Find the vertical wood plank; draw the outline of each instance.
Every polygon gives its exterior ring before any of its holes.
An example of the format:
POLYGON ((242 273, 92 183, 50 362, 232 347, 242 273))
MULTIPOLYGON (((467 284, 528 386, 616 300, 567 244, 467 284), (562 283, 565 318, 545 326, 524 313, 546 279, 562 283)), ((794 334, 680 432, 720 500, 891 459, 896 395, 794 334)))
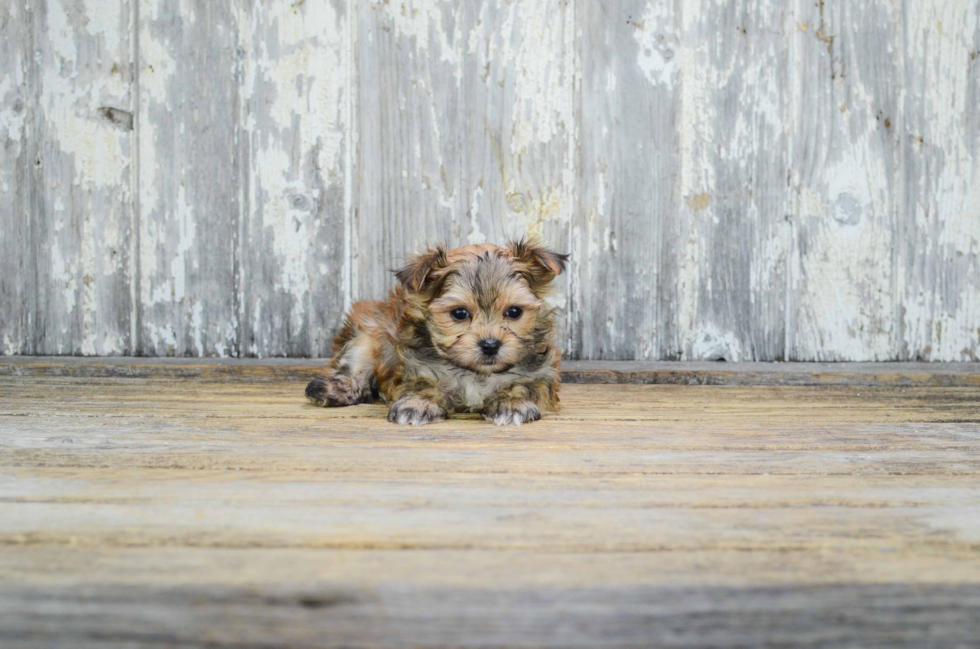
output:
POLYGON ((681 36, 679 10, 675 3, 638 0, 581 3, 578 19, 581 51, 581 132, 577 190, 579 199, 572 232, 573 250, 570 323, 572 357, 594 359, 654 359, 679 357, 676 313, 678 256, 679 133, 681 36))
POLYGON ((545 243, 566 253, 575 182, 575 12, 577 3, 558 0, 503 3, 488 1, 459 3, 460 31, 463 37, 460 45, 457 153, 459 157, 460 189, 456 207, 458 225, 457 244, 492 242, 497 243, 527 235, 538 237, 545 243))
POLYGON ((130 248, 132 215, 131 178, 133 124, 131 82, 131 3, 127 0, 96 0, 85 4, 63 0, 47 0, 34 4, 34 47, 36 68, 32 132, 36 154, 31 183, 32 252, 37 274, 37 308, 32 329, 34 353, 54 354, 113 355, 130 353, 131 280, 130 248))
POLYGON ((358 195, 353 237, 353 295, 355 299, 380 298, 392 283, 390 273, 413 250, 436 241, 458 239, 460 232, 456 219, 456 202, 459 191, 458 139, 459 83, 456 73, 461 47, 455 3, 435 0, 410 0, 398 3, 362 2, 358 5, 357 72, 358 150, 358 195))
POLYGON ((788 7, 780 0, 739 0, 735 1, 685 0, 683 11, 683 46, 681 50, 682 117, 680 126, 681 154, 679 296, 666 296, 676 307, 684 360, 779 360, 785 357, 786 264, 791 246, 786 218, 791 209, 791 194, 787 179, 789 169, 786 115, 789 91, 788 7))
POLYGON ((30 254, 29 189, 30 159, 28 134, 30 121, 30 90, 32 17, 27 3, 9 2, 0 7, 0 355, 32 353, 32 311, 34 299, 34 263, 30 254))
POLYGON ((796 49, 797 79, 793 155, 795 200, 794 234, 795 246, 792 274, 791 360, 888 360, 896 357, 901 304, 895 284, 900 248, 895 227, 902 201, 900 134, 903 130, 902 89, 903 17, 901 3, 896 0, 870 0, 858 3, 841 0, 799 3, 797 8, 796 49))
POLYGON ((392 284, 389 270, 398 266, 415 249, 438 240, 455 246, 486 241, 499 242, 528 233, 541 236, 546 243, 564 250, 574 177, 570 149, 573 134, 572 4, 554 0, 538 3, 452 2, 419 0, 402 3, 361 3, 358 34, 358 140, 359 188, 354 253, 354 293, 357 298, 378 297, 392 284))
MULTIPOLYGON (((452 244, 492 242, 499 244, 526 236, 535 237, 554 250, 571 253, 570 230, 576 195, 577 82, 576 17, 580 3, 561 0, 503 3, 489 1, 461 3, 462 28, 460 120, 458 149, 460 177, 455 220, 463 222, 452 244)), ((559 318, 559 340, 568 340, 566 323, 570 282, 568 274, 559 277, 551 304, 567 311, 559 318)))
POLYGON ((974 1, 905 0, 906 41, 904 51, 904 127, 902 133, 903 195, 896 237, 901 262, 896 279, 902 303, 896 324, 899 329, 897 356, 901 360, 974 361, 980 357, 980 54, 980 5, 974 1))
POLYGON ((264 356, 329 356, 332 338, 343 316, 345 291, 342 281, 345 259, 345 111, 347 76, 343 47, 348 47, 346 6, 342 0, 310 0, 300 3, 243 3, 244 82, 243 192, 247 198, 242 233, 244 256, 241 272, 242 354, 264 356))
POLYGON ((150 355, 236 356, 240 349, 236 275, 240 259, 238 254, 242 175, 238 144, 240 109, 237 5, 231 0, 139 0, 139 107, 140 293, 138 297, 139 353, 150 355))

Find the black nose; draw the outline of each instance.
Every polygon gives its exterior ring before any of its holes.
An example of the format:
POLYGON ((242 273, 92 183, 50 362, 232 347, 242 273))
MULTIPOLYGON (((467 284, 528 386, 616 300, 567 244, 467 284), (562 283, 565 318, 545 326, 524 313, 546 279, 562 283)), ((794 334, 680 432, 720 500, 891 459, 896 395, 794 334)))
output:
POLYGON ((483 339, 477 344, 486 356, 491 357, 497 354, 502 344, 500 340, 494 339, 483 339))

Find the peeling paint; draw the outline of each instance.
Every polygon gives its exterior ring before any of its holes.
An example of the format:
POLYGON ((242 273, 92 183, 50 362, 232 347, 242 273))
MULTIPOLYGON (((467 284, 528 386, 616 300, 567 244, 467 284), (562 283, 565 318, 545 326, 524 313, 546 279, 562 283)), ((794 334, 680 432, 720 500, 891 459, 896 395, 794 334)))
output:
MULTIPOLYGON (((25 129, 27 112, 25 102, 18 95, 18 89, 26 84, 22 74, 23 62, 18 60, 13 67, 12 73, 0 79, 0 97, 3 101, 0 105, 0 127, 4 139, 12 139, 25 129)), ((9 187, 4 187, 4 191, 9 191, 9 187)))
POLYGON ((551 222, 567 222, 569 218, 569 210, 564 201, 564 192, 559 188, 548 188, 541 197, 532 199, 524 194, 517 192, 508 193, 507 202, 510 209, 504 223, 510 223, 515 236, 525 233, 529 236, 542 238, 545 224, 551 222))
POLYGON ((906 72, 907 86, 902 120, 906 131, 920 134, 905 155, 907 201, 905 219, 908 235, 916 245, 907 247, 895 278, 903 304, 900 323, 904 337, 897 343, 906 358, 932 360, 975 360, 980 357, 980 335, 975 326, 980 320, 980 145, 976 118, 980 87, 974 67, 967 63, 980 44, 980 28, 977 4, 962 0, 954 2, 932 1, 910 4, 904 19, 907 27, 904 47, 913 61, 929 61, 929 68, 914 67, 906 72))
POLYGON ((667 3, 659 2, 650 2, 641 18, 632 22, 634 28, 633 35, 638 44, 637 65, 651 84, 673 87, 676 82, 679 70, 677 51, 681 45, 675 30, 672 11, 667 3))
MULTIPOLYGON (((336 232, 344 220, 325 192, 340 193, 340 188, 332 189, 343 175, 342 91, 346 83, 339 40, 339 17, 330 3, 312 0, 300 6, 256 8, 243 16, 242 29, 250 34, 250 47, 244 52, 246 105, 244 118, 249 145, 252 181, 249 185, 246 281, 247 292, 242 297, 252 354, 277 355, 306 346, 316 277, 325 258, 320 232, 336 232), (260 308, 262 299, 274 305, 271 309, 260 308)), ((341 249, 341 241, 331 241, 328 245, 341 249)))
POLYGON ((138 325, 137 334, 140 351, 147 354, 211 356, 237 347, 238 314, 235 309, 236 228, 240 218, 240 163, 236 157, 237 48, 228 46, 237 40, 237 13, 227 0, 211 2, 207 14, 196 15, 177 0, 140 0, 139 45, 138 151, 140 204, 138 325))
POLYGON ((723 332, 712 326, 708 325, 699 328, 693 339, 691 347, 691 356, 700 360, 738 362, 745 359, 738 338, 731 332, 723 332))
POLYGON ((34 320, 38 325, 32 333, 34 350, 39 353, 124 354, 131 350, 129 301, 128 228, 131 212, 131 132, 106 120, 104 107, 129 114, 131 98, 129 79, 112 71, 127 67, 130 55, 128 34, 120 28, 128 22, 130 3, 125 0, 100 5, 54 0, 34 8, 35 77, 32 131, 37 139, 30 171, 33 194, 31 209, 31 229, 35 238, 37 309, 34 320))
POLYGON ((418 50, 420 55, 428 53, 433 38, 438 41, 438 55, 443 61, 452 60, 455 49, 449 42, 442 21, 442 7, 448 4, 443 0, 409 0, 397 3, 378 0, 371 0, 375 8, 384 12, 390 24, 397 33, 407 39, 418 50))
POLYGON ((28 86, 28 70, 32 57, 28 4, 19 2, 0 7, 0 334, 3 343, 0 351, 5 355, 34 352, 35 347, 34 328, 31 320, 30 305, 36 293, 36 286, 32 280, 34 265, 25 260, 26 251, 31 247, 28 213, 30 197, 26 179, 30 156, 28 134, 31 90, 28 86))
POLYGON ((511 32, 510 20, 520 20, 522 36, 516 47, 507 41, 499 54, 504 65, 513 60, 516 72, 513 81, 516 98, 513 104, 513 136, 510 145, 512 155, 520 155, 533 143, 547 144, 554 138, 560 136, 572 121, 571 98, 566 90, 562 73, 563 60, 561 54, 566 38, 562 25, 557 19, 561 14, 555 10, 555 2, 519 2, 511 4, 511 12, 503 26, 505 33, 511 32))
POLYGON ((686 197, 687 204, 696 212, 705 210, 710 204, 710 198, 706 192, 701 192, 701 193, 686 197))
POLYGON ((482 186, 478 186, 474 191, 469 213, 471 230, 467 238, 468 244, 481 244, 487 241, 486 235, 481 231, 479 221, 480 201, 483 194, 483 190, 482 186))
POLYGON ((343 303, 341 286, 321 268, 335 268, 344 250, 342 240, 344 224, 343 180, 344 172, 344 90, 349 80, 343 66, 343 23, 333 4, 320 0, 310 0, 302 5, 255 7, 241 15, 241 30, 248 33, 248 46, 243 48, 245 101, 243 115, 250 160, 246 252, 241 300, 249 353, 260 356, 322 353, 325 343, 314 349, 310 336, 312 328, 328 328, 320 336, 328 340, 335 324, 318 321, 324 309, 337 314, 343 303))
POLYGON ((466 3, 449 0, 356 3, 349 0, 259 3, 177 0, 55 0, 0 8, 0 269, 0 353, 325 355, 344 308, 357 298, 377 297, 392 283, 389 269, 424 242, 479 243, 530 233, 574 255, 555 305, 568 309, 564 343, 571 357, 761 360, 976 360, 980 351, 980 89, 974 60, 980 48, 980 7, 969 0, 794 4, 774 0, 466 3))

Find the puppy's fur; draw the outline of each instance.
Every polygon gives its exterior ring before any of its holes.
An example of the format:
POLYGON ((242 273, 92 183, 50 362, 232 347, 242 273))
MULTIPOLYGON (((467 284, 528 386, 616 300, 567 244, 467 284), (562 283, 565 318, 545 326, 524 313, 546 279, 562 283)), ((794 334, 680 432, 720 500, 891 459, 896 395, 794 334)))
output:
POLYGON ((558 404, 560 352, 556 347, 556 328, 553 311, 542 300, 550 292, 554 278, 563 271, 568 257, 522 239, 503 248, 488 244, 472 245, 447 251, 444 247, 435 247, 415 256, 396 274, 400 285, 383 301, 365 301, 354 304, 333 344, 334 354, 326 374, 317 376, 307 387, 306 396, 319 406, 343 406, 370 402, 380 396, 390 405, 388 420, 401 424, 421 425, 444 419, 450 412, 478 412, 497 425, 520 424, 540 419, 542 409, 553 410, 558 404))

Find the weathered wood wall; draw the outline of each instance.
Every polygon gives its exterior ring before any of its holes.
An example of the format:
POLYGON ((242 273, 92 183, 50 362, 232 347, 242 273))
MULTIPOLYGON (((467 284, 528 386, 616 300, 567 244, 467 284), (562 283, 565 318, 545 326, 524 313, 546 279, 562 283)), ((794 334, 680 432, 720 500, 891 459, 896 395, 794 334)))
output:
POLYGON ((577 358, 779 360, 978 360, 980 343, 980 4, 975 0, 412 0, 393 2, 360 0, 10 0, 0 7, 0 354, 325 355, 343 311, 353 300, 378 295, 392 282, 389 271, 422 243, 496 241, 530 231, 574 256, 562 290, 567 352, 577 358))

